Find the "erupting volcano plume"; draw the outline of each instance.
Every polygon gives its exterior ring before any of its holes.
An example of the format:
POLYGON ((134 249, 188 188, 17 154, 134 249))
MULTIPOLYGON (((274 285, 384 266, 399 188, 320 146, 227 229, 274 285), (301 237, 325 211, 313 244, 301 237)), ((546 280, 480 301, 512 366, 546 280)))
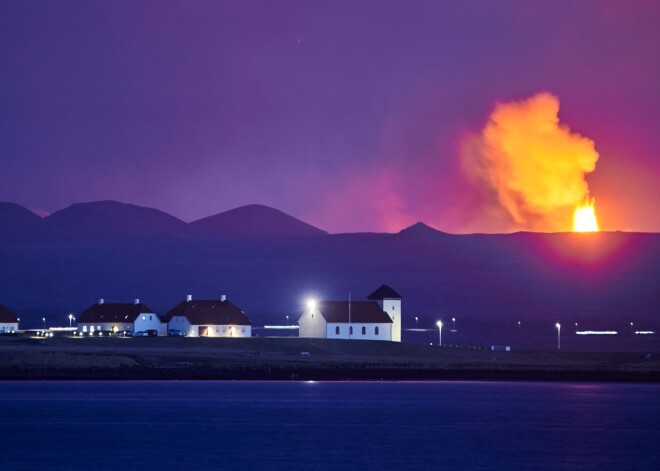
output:
POLYGON ((499 229, 547 231, 598 231, 593 201, 589 197, 589 188, 585 178, 586 174, 594 171, 598 156, 593 141, 572 131, 565 125, 559 122, 559 99, 550 93, 540 93, 522 101, 497 104, 480 136, 474 136, 466 142, 463 162, 469 176, 484 192, 488 206, 484 212, 499 229))
POLYGON ((578 232, 595 232, 599 231, 599 227, 596 216, 595 209, 595 200, 588 197, 583 203, 578 205, 575 209, 573 217, 573 231, 578 232))

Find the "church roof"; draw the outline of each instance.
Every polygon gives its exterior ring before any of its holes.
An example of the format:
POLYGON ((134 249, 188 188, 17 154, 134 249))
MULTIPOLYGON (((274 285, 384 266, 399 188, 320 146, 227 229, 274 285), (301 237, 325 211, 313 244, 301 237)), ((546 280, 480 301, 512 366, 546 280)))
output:
POLYGON ((350 303, 347 301, 324 301, 319 303, 318 309, 328 323, 349 323, 349 303, 350 305, 350 321, 352 324, 359 323, 392 323, 391 319, 380 307, 376 302, 370 301, 354 301, 350 303))
POLYGON ((227 300, 191 300, 181 302, 174 307, 166 314, 165 319, 168 323, 175 316, 185 316, 192 325, 251 325, 251 322, 246 314, 237 306, 227 300))
POLYGON ((374 301, 376 300, 391 299, 402 299, 402 296, 395 291, 389 286, 385 284, 369 295, 367 299, 374 301))
POLYGON ((146 313, 155 314, 155 312, 147 306, 142 303, 96 303, 81 313, 77 320, 78 323, 102 323, 115 322, 130 323, 134 322, 140 314, 146 313))
POLYGON ((18 319, 16 315, 11 311, 5 307, 1 305, 0 306, 0 322, 5 323, 17 323, 18 319))

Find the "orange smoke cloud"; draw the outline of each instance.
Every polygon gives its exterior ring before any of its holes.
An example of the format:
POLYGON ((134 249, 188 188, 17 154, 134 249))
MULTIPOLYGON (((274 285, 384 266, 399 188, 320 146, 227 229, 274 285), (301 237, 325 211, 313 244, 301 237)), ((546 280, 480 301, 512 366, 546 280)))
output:
POLYGON ((526 100, 497 104, 480 135, 474 136, 466 141, 463 154, 463 165, 470 179, 483 190, 488 201, 483 216, 500 230, 568 231, 572 229, 573 210, 588 196, 589 188, 584 175, 594 171, 598 156, 593 141, 576 133, 571 132, 567 126, 559 122, 559 98, 549 93, 539 93, 526 100))

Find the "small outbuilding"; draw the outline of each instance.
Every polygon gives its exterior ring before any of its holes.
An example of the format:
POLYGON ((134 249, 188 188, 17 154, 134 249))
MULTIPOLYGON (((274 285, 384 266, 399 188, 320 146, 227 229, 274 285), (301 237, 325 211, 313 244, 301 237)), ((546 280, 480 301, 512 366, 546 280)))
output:
POLYGON ((18 319, 16 315, 11 311, 2 305, 0 305, 0 334, 7 334, 16 333, 18 330, 18 319))
POLYGON ((251 337, 251 322, 247 315, 237 306, 231 302, 223 294, 220 299, 208 300, 193 300, 190 294, 185 299, 168 311, 165 317, 168 327, 168 331, 176 335, 183 335, 193 337, 251 337))
POLYGON ((166 328, 158 314, 137 299, 132 303, 105 303, 104 299, 99 299, 99 301, 82 312, 77 321, 78 334, 91 335, 100 332, 116 333, 123 332, 129 332, 133 333, 141 331, 155 331, 164 336, 166 328))

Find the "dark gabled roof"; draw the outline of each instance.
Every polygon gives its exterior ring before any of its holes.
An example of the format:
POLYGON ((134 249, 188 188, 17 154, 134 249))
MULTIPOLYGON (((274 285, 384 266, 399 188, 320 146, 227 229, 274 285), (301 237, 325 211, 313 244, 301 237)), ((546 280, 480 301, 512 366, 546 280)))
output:
POLYGON ((175 316, 185 316, 192 325, 251 325, 249 318, 241 309, 229 301, 215 300, 192 300, 190 301, 183 301, 178 304, 167 313, 164 320, 168 322, 175 316))
POLYGON ((155 313, 152 309, 141 303, 136 304, 132 303, 106 303, 100 304, 96 303, 81 313, 77 320, 78 323, 92 323, 115 322, 131 323, 135 321, 140 314, 147 313, 155 313))
POLYGON ((391 299, 402 299, 402 296, 400 295, 389 286, 385 284, 369 295, 367 299, 374 301, 376 300, 391 299))
POLYGON ((11 311, 5 307, 1 305, 0 306, 0 322, 5 323, 17 323, 18 319, 16 315, 11 311))
MULTIPOLYGON (((379 306, 376 302, 370 301, 354 301, 350 303, 350 323, 392 323, 391 319, 379 306)), ((349 301, 324 301, 319 303, 318 309, 328 323, 349 323, 349 301)))

